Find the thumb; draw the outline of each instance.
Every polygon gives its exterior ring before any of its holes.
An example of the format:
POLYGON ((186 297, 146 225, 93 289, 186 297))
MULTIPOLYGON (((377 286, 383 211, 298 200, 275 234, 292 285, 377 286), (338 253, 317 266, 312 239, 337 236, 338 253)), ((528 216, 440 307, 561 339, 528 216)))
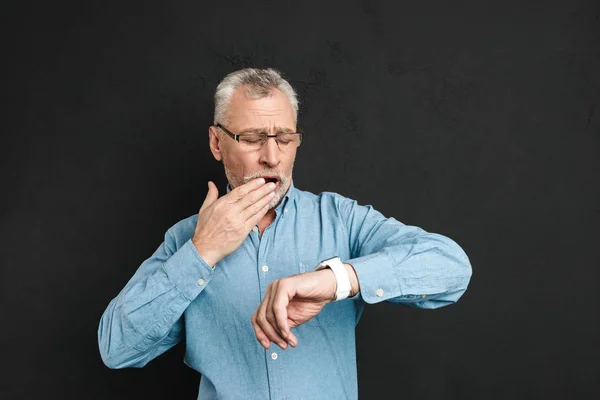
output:
POLYGON ((208 207, 215 202, 218 198, 218 189, 215 184, 211 181, 209 181, 208 184, 208 191, 205 199, 201 207, 201 210, 207 207, 208 207))

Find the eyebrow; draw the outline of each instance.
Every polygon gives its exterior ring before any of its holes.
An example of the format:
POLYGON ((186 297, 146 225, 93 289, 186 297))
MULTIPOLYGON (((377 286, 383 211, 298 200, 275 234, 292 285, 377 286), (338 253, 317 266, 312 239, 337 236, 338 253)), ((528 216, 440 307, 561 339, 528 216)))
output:
MULTIPOLYGON (((264 128, 247 128, 239 132, 239 134, 252 133, 264 133, 268 134, 270 129, 262 127, 264 128)), ((277 133, 291 133, 295 132, 294 130, 289 128, 285 127, 278 126, 273 128, 277 133)))

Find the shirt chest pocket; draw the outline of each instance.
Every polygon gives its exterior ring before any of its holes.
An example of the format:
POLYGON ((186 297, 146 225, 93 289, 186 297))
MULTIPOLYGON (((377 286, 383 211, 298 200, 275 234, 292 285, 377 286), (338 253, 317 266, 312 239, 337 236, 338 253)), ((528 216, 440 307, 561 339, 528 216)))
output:
MULTIPOLYGON (((332 302, 327 304, 319 313, 304 324, 305 326, 324 327, 338 323, 342 319, 348 317, 343 303, 344 301, 332 302)), ((303 261, 299 262, 299 267, 300 273, 313 272, 317 266, 321 261, 321 259, 317 260, 303 261)))

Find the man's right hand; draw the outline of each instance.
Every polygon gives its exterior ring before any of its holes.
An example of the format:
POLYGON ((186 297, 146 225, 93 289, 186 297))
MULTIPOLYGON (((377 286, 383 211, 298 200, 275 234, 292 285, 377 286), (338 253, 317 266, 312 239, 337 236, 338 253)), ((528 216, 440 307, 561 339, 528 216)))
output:
POLYGON ((212 267, 223 258, 237 249, 246 238, 249 232, 269 210, 268 206, 274 195, 275 183, 266 183, 263 178, 257 178, 232 190, 227 194, 218 199, 218 189, 213 182, 208 182, 208 193, 198 215, 198 221, 192 241, 201 257, 212 267))

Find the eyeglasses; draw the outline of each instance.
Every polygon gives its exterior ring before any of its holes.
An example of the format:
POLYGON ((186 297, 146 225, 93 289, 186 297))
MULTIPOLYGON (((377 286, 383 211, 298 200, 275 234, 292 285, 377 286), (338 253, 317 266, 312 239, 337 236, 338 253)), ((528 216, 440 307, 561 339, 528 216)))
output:
POLYGON ((216 124, 215 126, 223 131, 242 146, 244 149, 249 151, 261 149, 263 145, 267 142, 268 138, 274 138, 280 150, 283 151, 292 150, 300 146, 302 142, 304 134, 301 130, 298 132, 284 132, 273 135, 269 135, 265 133, 256 133, 234 134, 220 124, 216 124))

